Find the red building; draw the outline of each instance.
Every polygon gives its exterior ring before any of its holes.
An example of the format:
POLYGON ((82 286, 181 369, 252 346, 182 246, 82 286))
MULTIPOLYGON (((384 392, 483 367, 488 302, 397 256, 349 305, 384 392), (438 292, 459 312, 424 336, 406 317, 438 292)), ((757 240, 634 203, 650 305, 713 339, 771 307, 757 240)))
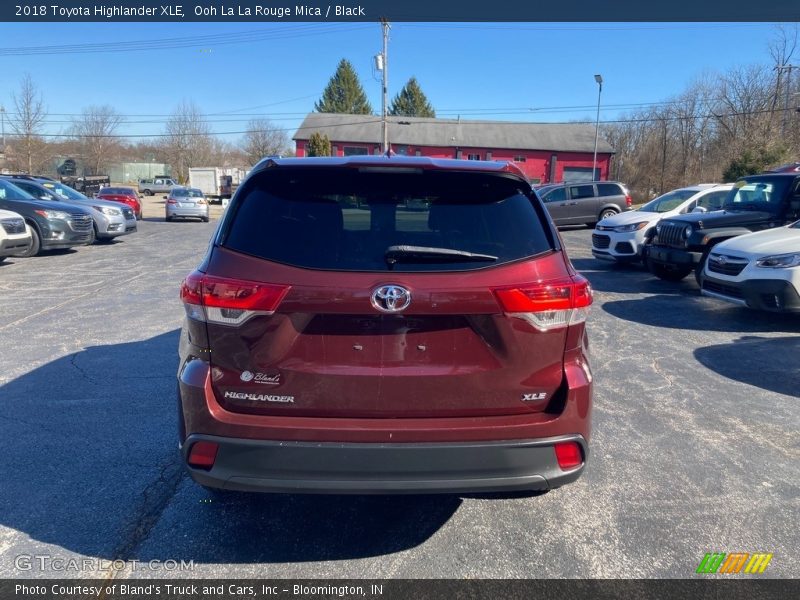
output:
MULTIPOLYGON (((414 117, 389 117, 389 139, 392 152, 402 155, 477 160, 499 160, 516 162, 526 173, 533 183, 591 180, 596 126, 588 124, 563 124, 420 118, 414 117)), ((380 116, 324 113, 309 113, 293 137, 296 143, 297 156, 306 156, 306 145, 311 135, 316 132, 326 135, 331 142, 333 156, 380 154, 382 149, 382 124, 380 116)), ((597 146, 597 170, 593 179, 607 180, 614 150, 601 136, 597 146)))

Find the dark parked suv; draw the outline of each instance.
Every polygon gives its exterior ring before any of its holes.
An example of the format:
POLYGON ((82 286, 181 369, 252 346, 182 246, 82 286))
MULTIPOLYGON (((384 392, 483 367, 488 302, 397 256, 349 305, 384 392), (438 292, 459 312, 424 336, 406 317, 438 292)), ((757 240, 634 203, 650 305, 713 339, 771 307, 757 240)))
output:
POLYGON ((543 208, 519 168, 509 164, 421 158, 361 157, 264 160, 257 166, 235 195, 200 266, 184 280, 180 291, 186 314, 180 345, 179 390, 180 444, 190 475, 203 486, 239 490, 333 493, 375 493, 546 490, 578 479, 587 461, 592 392, 585 323, 592 297, 589 283, 574 270, 543 208))
POLYGON ((617 214, 631 209, 632 202, 630 194, 625 186, 619 182, 604 181, 598 182, 565 183, 542 186, 535 190, 544 203, 554 222, 557 226, 568 225, 594 225, 599 221, 617 214))
POLYGON ((5 179, 0 178, 0 208, 13 211, 20 214, 31 228, 32 244, 27 251, 19 256, 36 256, 41 250, 63 249, 90 243, 93 223, 91 214, 85 209, 74 205, 37 199, 5 179))
POLYGON ((645 248, 649 270, 659 278, 671 281, 679 281, 694 272, 699 285, 707 257, 715 245, 725 240, 741 235, 790 223, 800 218, 800 174, 782 172, 781 173, 754 175, 739 179, 724 201, 720 210, 695 212, 679 215, 662 220, 656 227, 656 235, 645 248))

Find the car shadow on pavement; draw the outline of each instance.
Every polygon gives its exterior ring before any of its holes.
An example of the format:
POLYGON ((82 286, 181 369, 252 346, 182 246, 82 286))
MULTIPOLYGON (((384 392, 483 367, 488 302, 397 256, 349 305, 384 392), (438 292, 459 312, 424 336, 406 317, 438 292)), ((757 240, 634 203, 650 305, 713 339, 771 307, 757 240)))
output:
POLYGON ((642 298, 626 300, 606 301, 599 308, 612 316, 629 321, 656 327, 701 331, 734 332, 750 333, 755 332, 777 332, 800 333, 800 320, 794 315, 777 314, 740 307, 714 299, 692 294, 687 294, 678 299, 673 295, 659 294, 642 298))
POLYGON ((594 290, 603 292, 622 293, 691 295, 699 295, 699 290, 692 275, 687 276, 683 281, 677 282, 662 281, 650 273, 640 264, 628 264, 614 263, 591 258, 579 258, 570 260, 574 267, 589 280, 594 290))
POLYGON ((358 559, 392 554, 419 546, 436 533, 453 515, 461 504, 461 498, 453 495, 313 495, 244 493, 226 492, 222 494, 210 493, 186 478, 179 493, 165 512, 153 536, 143 544, 136 558, 144 562, 173 560, 215 564, 299 563, 358 559), (180 530, 181 536, 171 535, 180 530))
POLYGON ((140 341, 92 347, 58 358, 0 385, 0 524, 4 550, 0 554, 0 575, 7 577, 20 574, 14 569, 14 556, 44 552, 61 556, 80 555, 111 559, 159 558, 232 563, 284 561, 308 561, 364 557, 402 551, 424 542, 449 520, 462 501, 456 496, 330 496, 227 494, 219 501, 186 476, 177 448, 175 382, 179 333, 175 330, 140 341))
POLYGON ((777 393, 800 398, 800 369, 797 358, 800 354, 800 337, 795 336, 775 338, 767 338, 755 336, 744 336, 731 343, 702 347, 694 351, 695 358, 704 366, 727 378, 777 393))

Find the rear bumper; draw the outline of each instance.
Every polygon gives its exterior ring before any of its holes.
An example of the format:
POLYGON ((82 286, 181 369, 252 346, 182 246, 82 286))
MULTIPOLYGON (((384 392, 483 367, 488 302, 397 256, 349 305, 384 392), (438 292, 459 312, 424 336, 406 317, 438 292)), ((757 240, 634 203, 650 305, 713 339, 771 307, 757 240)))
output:
POLYGON ((209 364, 197 358, 185 361, 178 375, 179 437, 185 461, 193 443, 203 440, 220 444, 214 467, 209 471, 187 467, 194 480, 205 486, 237 490, 316 493, 454 493, 551 489, 578 479, 586 463, 591 425, 592 375, 587 363, 581 360, 564 362, 564 400, 558 412, 476 417, 370 419, 252 415, 230 412, 218 403, 212 390, 209 364), (557 441, 578 441, 583 451, 584 465, 564 472, 558 466, 553 447, 557 441))
POLYGON ((588 450, 584 437, 576 435, 544 439, 470 443, 390 444, 284 442, 236 439, 205 435, 191 435, 182 446, 185 461, 193 444, 199 441, 215 442, 220 446, 213 466, 209 471, 187 467, 194 481, 206 486, 241 491, 304 493, 351 493, 355 494, 406 493, 455 493, 540 490, 545 491, 576 480, 585 467, 588 450), (583 449, 584 461, 580 467, 566 471, 559 469, 553 445, 564 441, 576 441, 583 449))
POLYGON ((184 207, 172 207, 167 204, 166 213, 166 217, 185 217, 204 218, 208 218, 209 214, 209 210, 207 205, 198 208, 184 207))

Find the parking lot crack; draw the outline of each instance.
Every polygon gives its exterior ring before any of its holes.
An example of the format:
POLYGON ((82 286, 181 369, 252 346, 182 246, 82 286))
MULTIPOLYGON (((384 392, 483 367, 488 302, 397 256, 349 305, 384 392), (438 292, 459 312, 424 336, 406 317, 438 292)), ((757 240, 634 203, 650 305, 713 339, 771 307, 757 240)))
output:
POLYGON ((71 355, 70 359, 70 363, 73 368, 81 375, 81 377, 93 385, 97 385, 96 381, 81 367, 76 362, 78 355, 82 352, 76 352, 71 355))
MULTIPOLYGON (((159 466, 158 476, 144 488, 134 512, 124 528, 119 543, 113 553, 113 558, 127 561, 136 558, 136 551, 147 538, 174 496, 185 473, 180 455, 176 452, 172 452, 159 466)), ((111 579, 121 574, 112 568, 107 574, 107 579, 111 579)))
POLYGON ((666 382, 666 385, 659 386, 654 388, 648 388, 647 391, 650 392, 654 391, 673 387, 674 383, 673 378, 671 377, 660 369, 658 361, 665 357, 654 357, 652 361, 650 366, 656 374, 663 378, 666 382))

